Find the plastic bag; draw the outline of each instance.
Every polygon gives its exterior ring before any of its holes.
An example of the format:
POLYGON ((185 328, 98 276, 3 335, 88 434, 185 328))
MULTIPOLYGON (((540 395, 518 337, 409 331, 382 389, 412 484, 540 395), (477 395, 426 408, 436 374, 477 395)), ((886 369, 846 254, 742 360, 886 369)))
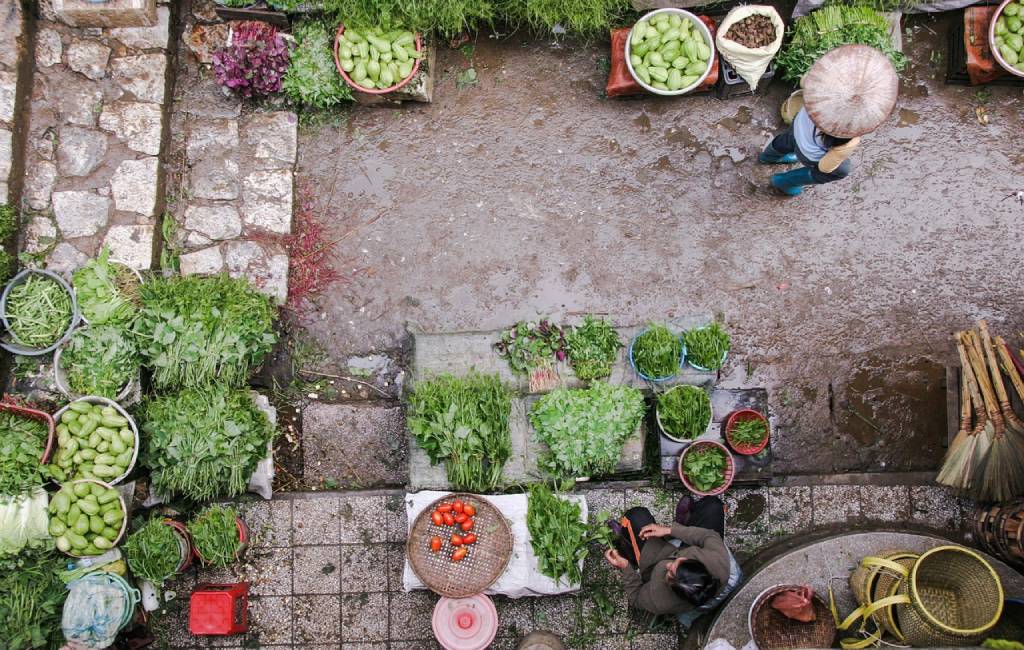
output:
POLYGON ((719 26, 715 40, 717 49, 725 60, 731 64, 739 76, 747 82, 752 91, 756 90, 759 80, 782 45, 785 27, 780 15, 773 6, 757 5, 744 5, 733 8, 719 26), (771 44, 757 48, 750 48, 724 37, 733 24, 753 15, 763 15, 770 19, 775 29, 775 39, 771 44))
POLYGON ((773 598, 771 606, 788 618, 806 623, 817 619, 813 602, 814 591, 807 585, 786 590, 773 598))
POLYGON ((138 592, 134 590, 129 591, 110 574, 100 572, 91 574, 68 585, 69 594, 64 604, 61 624, 64 635, 67 640, 87 648, 106 648, 113 644, 120 630, 130 618, 138 599, 138 592))

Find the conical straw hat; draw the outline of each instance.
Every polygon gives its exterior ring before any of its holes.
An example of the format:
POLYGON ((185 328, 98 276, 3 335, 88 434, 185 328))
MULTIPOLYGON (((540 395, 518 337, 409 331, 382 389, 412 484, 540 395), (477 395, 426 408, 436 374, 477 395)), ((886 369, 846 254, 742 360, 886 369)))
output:
POLYGON ((805 107, 814 123, 824 132, 835 137, 850 138, 871 132, 886 120, 894 108, 897 98, 899 81, 894 67, 885 55, 877 49, 864 45, 845 45, 829 51, 814 63, 803 79, 805 107))

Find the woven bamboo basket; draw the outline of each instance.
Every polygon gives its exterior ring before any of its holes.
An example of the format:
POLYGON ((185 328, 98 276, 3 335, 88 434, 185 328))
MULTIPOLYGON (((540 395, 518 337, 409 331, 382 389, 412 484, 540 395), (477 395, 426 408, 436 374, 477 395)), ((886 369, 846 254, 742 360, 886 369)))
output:
MULTIPOLYGON (((900 585, 906 578, 919 555, 908 550, 900 549, 886 549, 864 558, 850 575, 850 586, 859 605, 865 608, 870 608, 877 603, 896 594, 900 585)), ((871 617, 882 632, 890 634, 899 641, 903 642, 903 636, 898 624, 892 605, 883 606, 871 613, 871 617)))
POLYGON ((976 645, 998 621, 1002 612, 1004 595, 1000 579, 991 566, 977 553, 961 546, 940 546, 923 553, 912 566, 909 578, 900 584, 898 594, 907 598, 907 603, 895 605, 895 613, 906 644, 919 647, 964 646, 976 645))
POLYGON ((801 648, 831 648, 836 634, 836 624, 827 603, 816 593, 813 598, 816 620, 805 623, 788 618, 771 606, 771 600, 784 591, 799 587, 795 585, 777 585, 762 592, 755 600, 749 612, 748 623, 750 634, 759 650, 785 650, 801 648))
MULTIPOLYGON (((897 572, 889 571, 881 572, 874 586, 872 602, 878 602, 896 595, 918 557, 917 553, 907 553, 891 559, 905 568, 906 575, 901 575, 897 572)), ((872 618, 883 632, 891 635, 901 642, 905 641, 894 606, 890 605, 880 609, 873 613, 872 618)))

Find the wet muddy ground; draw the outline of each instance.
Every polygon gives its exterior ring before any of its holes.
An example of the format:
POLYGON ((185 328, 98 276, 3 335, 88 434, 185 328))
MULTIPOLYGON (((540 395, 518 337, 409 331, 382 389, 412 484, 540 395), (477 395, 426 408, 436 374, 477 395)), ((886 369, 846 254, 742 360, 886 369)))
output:
POLYGON ((777 421, 777 471, 794 473, 927 470, 938 464, 946 437, 944 365, 954 357, 949 334, 984 316, 996 330, 1016 340, 1024 325, 1024 287, 1019 270, 1023 207, 1004 196, 1024 187, 1024 94, 1021 89, 944 86, 946 17, 914 17, 905 22, 905 49, 914 63, 904 74, 899 110, 857 151, 852 177, 787 200, 766 189, 772 168, 756 164, 756 153, 779 127, 778 108, 789 89, 776 82, 764 96, 718 100, 713 97, 605 99, 607 44, 555 44, 518 35, 497 39, 482 34, 469 50, 440 49, 434 104, 354 109, 338 123, 305 128, 300 136, 299 177, 333 208, 338 266, 351 276, 306 323, 340 368, 350 354, 401 347, 407 322, 429 331, 492 329, 540 314, 608 313, 621 324, 702 312, 722 315, 735 337, 723 385, 768 387, 777 421), (461 88, 457 75, 472 67, 479 83, 461 88), (979 123, 979 107, 990 123, 979 123))

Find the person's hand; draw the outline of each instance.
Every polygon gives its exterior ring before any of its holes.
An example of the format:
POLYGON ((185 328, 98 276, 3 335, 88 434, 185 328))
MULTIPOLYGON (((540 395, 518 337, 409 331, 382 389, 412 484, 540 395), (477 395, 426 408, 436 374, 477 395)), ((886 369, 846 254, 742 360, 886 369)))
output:
POLYGON ((629 563, 627 559, 623 557, 614 549, 610 549, 605 552, 604 556, 607 562, 615 568, 622 569, 629 567, 629 563))
POLYGON ((672 528, 655 523, 653 524, 648 524, 642 528, 639 534, 641 539, 645 540, 656 537, 659 538, 671 535, 671 529, 672 528))

